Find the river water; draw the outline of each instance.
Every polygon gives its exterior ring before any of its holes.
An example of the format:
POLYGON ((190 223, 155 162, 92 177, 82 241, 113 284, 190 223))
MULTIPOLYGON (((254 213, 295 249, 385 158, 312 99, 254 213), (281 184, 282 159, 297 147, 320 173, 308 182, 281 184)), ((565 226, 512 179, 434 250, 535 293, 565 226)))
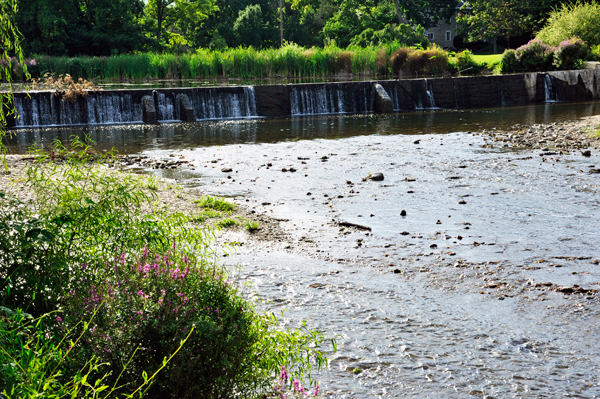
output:
POLYGON ((325 396, 342 398, 403 397, 460 398, 464 397, 505 398, 600 397, 600 333, 598 327, 600 299, 594 291, 600 288, 597 235, 600 224, 600 175, 586 172, 600 164, 598 153, 586 158, 577 153, 542 160, 537 151, 490 146, 478 131, 519 124, 548 123, 600 113, 597 102, 469 111, 422 112, 381 116, 363 115, 163 125, 155 128, 140 125, 18 131, 10 143, 12 151, 24 151, 33 141, 45 145, 50 139, 89 134, 102 147, 159 158, 183 155, 194 169, 146 170, 212 194, 223 195, 279 220, 290 236, 281 242, 258 244, 248 241, 243 233, 233 233, 226 238, 243 242, 236 255, 222 258, 225 264, 243 267, 237 278, 252 282, 254 296, 266 301, 261 307, 285 314, 284 325, 294 327, 300 320, 337 338, 339 350, 332 356, 331 369, 318 375, 325 396), (369 227, 370 231, 338 226, 339 220, 369 227), (583 287, 585 292, 568 295, 556 289, 583 287), (361 179, 378 172, 386 177, 378 182, 361 179))

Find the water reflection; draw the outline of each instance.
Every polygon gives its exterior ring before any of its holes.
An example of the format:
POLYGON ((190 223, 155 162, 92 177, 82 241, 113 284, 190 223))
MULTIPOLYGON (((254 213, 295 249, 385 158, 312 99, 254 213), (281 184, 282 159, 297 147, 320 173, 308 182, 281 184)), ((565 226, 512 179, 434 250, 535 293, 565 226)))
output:
POLYGON ((284 119, 243 119, 239 120, 162 124, 157 126, 141 125, 114 125, 62 127, 15 130, 8 142, 9 150, 14 153, 25 153, 31 145, 46 146, 56 139, 68 144, 73 136, 80 138, 88 136, 95 141, 100 149, 114 148, 123 153, 133 153, 153 149, 177 149, 241 143, 268 143, 291 140, 330 139, 367 135, 447 133, 461 131, 475 131, 483 129, 505 128, 518 123, 523 124, 546 123, 575 119, 600 113, 600 102, 557 104, 477 110, 426 111, 378 115, 371 114, 297 117, 284 119))

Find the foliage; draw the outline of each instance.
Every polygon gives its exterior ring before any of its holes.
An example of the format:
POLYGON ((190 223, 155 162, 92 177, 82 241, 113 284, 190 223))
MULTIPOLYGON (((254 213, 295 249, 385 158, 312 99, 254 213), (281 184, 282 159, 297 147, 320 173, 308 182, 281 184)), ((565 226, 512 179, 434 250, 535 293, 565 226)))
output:
POLYGON ((541 28, 551 11, 562 4, 565 0, 472 0, 463 4, 463 10, 457 19, 460 29, 468 41, 473 42, 483 40, 489 40, 495 37, 503 37, 507 39, 510 48, 510 38, 522 35, 528 35, 541 28))
MULTIPOLYGON (((356 43, 371 39, 369 33, 384 30, 387 26, 396 25, 400 23, 394 2, 370 0, 365 1, 353 0, 340 1, 337 10, 327 22, 323 28, 323 36, 343 47, 347 46, 352 42, 356 43), (363 37, 357 37, 364 32, 363 37)), ((403 22, 409 21, 411 26, 420 26, 427 27, 434 26, 440 20, 448 20, 454 12, 457 1, 449 1, 440 6, 440 2, 425 0, 399 0, 398 5, 404 18, 401 18, 403 22)))
POLYGON ((574 4, 565 3, 560 7, 552 11, 545 26, 541 29, 536 38, 544 42, 557 47, 564 40, 574 37, 579 37, 590 46, 600 45, 600 4, 593 0, 589 2, 578 2, 574 4))
POLYGON ((29 54, 41 53, 56 55, 77 55, 84 54, 104 56, 141 50, 148 42, 143 36, 142 28, 138 21, 143 12, 143 0, 96 0, 92 1, 82 0, 20 0, 20 10, 16 17, 16 23, 25 37, 24 50, 29 54))
POLYGON ((220 51, 200 50, 192 54, 155 54, 147 53, 106 57, 81 57, 75 58, 40 56, 36 57, 37 68, 41 73, 50 72, 55 75, 68 74, 75 79, 120 79, 124 77, 130 79, 156 78, 161 79, 181 78, 185 79, 196 78, 212 79, 225 78, 313 77, 334 76, 344 70, 353 74, 372 75, 388 75, 390 66, 390 56, 402 46, 396 41, 377 47, 354 47, 344 50, 334 45, 330 45, 324 48, 306 48, 290 43, 278 49, 231 48, 220 51))
POLYGON ((235 220, 231 218, 227 218, 217 222, 216 225, 219 227, 225 228, 234 226, 238 225, 238 222, 235 220))
POLYGON ((583 61, 588 58, 589 48, 580 38, 574 37, 560 43, 554 54, 553 64, 557 69, 561 70, 578 69, 583 61))
POLYGON ((229 212, 235 209, 235 204, 232 203, 222 198, 214 196, 204 196, 200 199, 195 201, 200 207, 208 209, 213 209, 219 211, 229 212))
POLYGON ((557 47, 550 46, 537 39, 532 40, 527 44, 518 48, 517 50, 508 50, 504 53, 502 61, 502 73, 526 72, 547 71, 557 69, 561 70, 570 69, 575 69, 581 67, 583 61, 587 58, 589 50, 587 46, 581 39, 575 37, 564 41, 557 47))
POLYGON ((399 75, 407 75, 412 76, 442 74, 448 72, 448 53, 438 47, 434 47, 424 50, 404 47, 397 50, 391 57, 391 65, 393 73, 399 75))
MULTIPOLYGON (((259 316, 248 302, 244 301, 219 268, 204 261, 195 261, 178 251, 175 245, 168 254, 154 256, 146 249, 140 257, 124 253, 108 262, 101 260, 85 265, 96 277, 90 280, 89 273, 81 274, 81 281, 69 294, 65 304, 66 310, 63 323, 67 326, 81 318, 89 318, 99 304, 103 303, 90 327, 87 344, 74 351, 72 361, 76 364, 94 356, 109 364, 128 364, 127 369, 120 376, 120 383, 135 386, 143 383, 142 374, 145 369, 159 367, 165 357, 176 349, 177 343, 195 327, 187 343, 165 368, 160 379, 148 391, 149 397, 206 398, 228 398, 239 392, 244 397, 249 397, 268 388, 276 372, 283 364, 260 363, 263 355, 272 355, 265 351, 265 339, 274 338, 268 330, 272 320, 259 316), (131 358, 138 349, 138 354, 131 358)), ((323 361, 318 351, 305 347, 308 352, 305 362, 314 356, 323 361)), ((117 373, 107 378, 112 385, 117 373)))
POLYGON ((464 50, 456 55, 456 66, 460 74, 461 73, 472 74, 478 73, 482 70, 482 65, 476 62, 472 52, 468 50, 464 50))
POLYGON ((75 140, 73 144, 76 154, 57 144, 50 155, 39 154, 38 162, 27 170, 27 182, 35 196, 35 217, 18 203, 6 208, 0 224, 1 233, 9 239, 2 242, 2 261, 0 265, 0 305, 5 306, 28 308, 29 312, 38 315, 55 309, 60 298, 69 290, 75 271, 69 265, 97 257, 112 258, 116 247, 122 250, 137 249, 148 243, 158 250, 168 248, 174 239, 187 243, 190 249, 201 254, 208 249, 207 237, 211 234, 209 230, 202 231, 189 228, 189 218, 180 213, 167 214, 158 210, 149 215, 142 212, 142 207, 151 207, 155 194, 144 191, 137 179, 128 178, 101 164, 110 161, 112 153, 102 156, 92 151, 89 145, 75 140))
MULTIPOLYGON (((144 392, 157 375, 186 342, 189 336, 182 340, 169 358, 165 358, 154 374, 143 379, 137 389, 130 388, 133 394, 124 393, 124 385, 119 384, 120 377, 115 378, 115 383, 112 387, 107 384, 107 374, 102 374, 107 365, 94 356, 82 362, 81 368, 77 369, 69 356, 86 341, 90 331, 90 323, 79 321, 72 329, 66 330, 59 315, 53 321, 50 314, 34 319, 28 314, 19 309, 0 308, 0 379, 1 395, 7 399, 34 398, 40 397, 49 398, 60 398, 75 397, 84 399, 101 398, 106 399, 120 397, 129 398, 138 392, 144 392), (49 335, 55 332, 59 337, 49 335)), ((93 321, 97 313, 95 310, 90 316, 89 322, 93 321)))
POLYGON ((425 48, 431 44, 424 34, 424 28, 419 26, 414 31, 408 24, 403 24, 395 27, 388 25, 382 29, 376 31, 371 28, 366 29, 358 35, 353 38, 350 42, 352 46, 365 47, 374 47, 396 42, 404 46, 419 46, 425 48))
POLYGON ((505 74, 508 73, 516 73, 519 69, 519 64, 517 58, 517 54, 515 50, 506 50, 503 54, 501 65, 501 72, 505 74))
POLYGON ((247 219, 245 220, 244 221, 244 227, 247 231, 252 232, 257 230, 260 228, 260 224, 259 222, 251 221, 247 219))
POLYGON ((209 15, 217 10, 212 0, 150 0, 146 3, 144 16, 147 25, 154 33, 156 40, 156 44, 160 50, 168 47, 175 49, 188 43, 186 37, 188 31, 193 29, 207 19, 209 15))
POLYGON ((12 84, 12 77, 14 72, 14 68, 19 67, 20 71, 19 75, 29 78, 27 70, 27 65, 22 52, 20 41, 20 34, 14 24, 14 17, 18 10, 16 0, 2 0, 0 3, 0 82, 6 82, 10 85, 8 92, 0 92, 0 152, 5 169, 7 168, 5 157, 7 151, 3 141, 6 133, 4 129, 7 124, 7 116, 14 117, 16 112, 13 107, 12 84))
POLYGON ((548 71, 553 69, 554 51, 556 50, 551 46, 547 45, 538 39, 534 39, 527 44, 518 48, 516 51, 516 57, 518 64, 518 71, 523 72, 548 71))
POLYGON ((238 43, 242 43, 246 46, 250 46, 256 48, 262 48, 265 40, 264 37, 266 34, 266 28, 262 22, 262 11, 260 5, 256 5, 249 5, 243 10, 239 12, 239 15, 233 26, 233 31, 236 37, 238 43))

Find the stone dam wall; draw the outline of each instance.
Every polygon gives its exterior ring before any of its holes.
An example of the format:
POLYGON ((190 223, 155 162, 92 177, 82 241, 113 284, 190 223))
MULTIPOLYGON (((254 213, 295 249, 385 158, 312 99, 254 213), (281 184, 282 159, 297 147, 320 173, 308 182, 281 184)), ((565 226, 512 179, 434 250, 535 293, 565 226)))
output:
POLYGON ((600 99, 600 69, 580 70, 506 75, 329 83, 268 85, 254 86, 230 86, 164 89, 106 90, 97 93, 91 92, 87 98, 78 97, 74 102, 62 100, 59 95, 44 91, 25 93, 15 93, 15 105, 19 117, 9 120, 9 126, 20 127, 58 126, 65 125, 127 123, 150 123, 176 121, 213 120, 259 117, 283 117, 322 114, 363 113, 377 113, 421 109, 463 109, 514 106, 552 102, 573 102, 600 99))

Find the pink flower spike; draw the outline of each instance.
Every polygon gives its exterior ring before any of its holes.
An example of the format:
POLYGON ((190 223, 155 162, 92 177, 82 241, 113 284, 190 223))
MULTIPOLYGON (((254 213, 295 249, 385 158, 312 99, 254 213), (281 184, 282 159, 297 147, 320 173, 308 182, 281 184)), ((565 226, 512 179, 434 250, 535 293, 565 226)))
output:
POLYGON ((319 393, 320 388, 318 384, 315 387, 313 394, 313 396, 317 396, 319 393))
POLYGON ((60 323, 62 322, 62 318, 60 316, 56 316, 56 320, 59 324, 60 323))

